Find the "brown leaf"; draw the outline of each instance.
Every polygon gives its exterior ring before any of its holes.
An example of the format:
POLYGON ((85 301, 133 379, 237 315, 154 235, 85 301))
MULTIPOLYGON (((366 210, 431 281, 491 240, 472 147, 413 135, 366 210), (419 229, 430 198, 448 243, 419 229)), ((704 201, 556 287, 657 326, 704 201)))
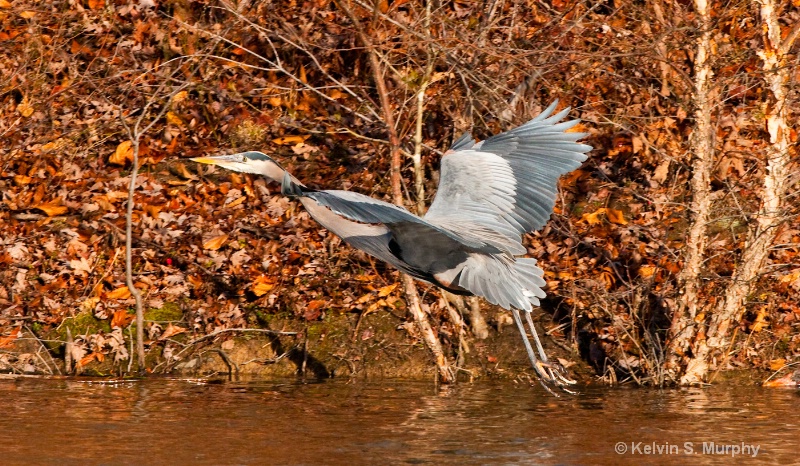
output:
POLYGON ((195 180, 198 178, 188 170, 184 163, 177 162, 169 165, 169 171, 175 175, 180 177, 186 180, 195 180))
POLYGON ((133 155, 132 142, 128 140, 129 141, 124 141, 118 145, 114 153, 109 157, 109 163, 117 165, 125 165, 128 160, 133 161, 133 155))
POLYGON ((16 327, 9 335, 4 337, 0 337, 0 348, 9 348, 13 347, 15 340, 19 338, 21 331, 21 327, 16 327))
POLYGON ((153 218, 158 218, 161 211, 164 207, 164 205, 156 205, 148 204, 143 206, 144 211, 148 214, 153 218))
POLYGON ((639 270, 639 275, 643 278, 648 278, 652 276, 655 272, 656 271, 656 267, 651 265, 642 265, 639 270))
POLYGON ((616 281, 615 276, 613 270, 609 267, 603 267, 600 273, 599 278, 604 285, 606 289, 611 289, 616 281))
POLYGON ((766 318, 768 307, 763 305, 759 310, 756 317, 755 321, 750 325, 750 330, 755 333, 755 332, 759 332, 769 325, 766 320, 766 318))
POLYGON ((28 118, 34 113, 34 109, 27 95, 22 100, 17 106, 16 109, 23 117, 28 118))
POLYGON ((22 186, 30 184, 33 180, 34 179, 30 177, 25 175, 15 175, 13 179, 14 179, 15 184, 19 185, 17 186, 22 186))
POLYGON ((392 293, 394 290, 398 285, 397 283, 383 287, 378 290, 378 296, 381 297, 385 297, 392 293))
POLYGON ((49 202, 38 204, 32 207, 41 210, 49 217, 51 217, 65 214, 68 210, 67 206, 62 205, 62 202, 60 198, 57 198, 49 202))
POLYGON ((597 224, 601 222, 600 216, 606 212, 606 208, 601 208, 596 211, 592 213, 583 214, 581 218, 589 224, 589 225, 593 225, 597 224))
POLYGON ((235 207, 241 204, 246 200, 246 196, 241 196, 227 204, 226 203, 224 207, 229 208, 235 207))
POLYGON ((306 305, 306 309, 304 313, 304 318, 308 321, 315 320, 321 316, 321 310, 325 303, 325 300, 312 300, 306 305))
POLYGON ((187 331, 185 328, 173 325, 172 323, 169 323, 167 327, 159 338, 160 342, 168 338, 178 334, 183 333, 187 331))
POLYGON ((100 297, 94 296, 86 299, 80 304, 80 308, 82 311, 94 313, 96 307, 100 300, 100 297))
POLYGON ((184 125, 184 123, 180 117, 176 114, 172 112, 167 112, 166 117, 167 123, 176 126, 180 127, 184 125))
POLYGON ((79 361, 77 365, 80 367, 83 367, 95 360, 102 361, 105 357, 100 353, 93 352, 85 356, 79 361))
POLYGON ((172 97, 171 102, 172 104, 176 104, 181 102, 185 100, 188 96, 188 91, 184 90, 177 93, 172 97))
POLYGON ((228 239, 230 237, 226 234, 223 234, 212 238, 208 240, 203 243, 203 249, 212 250, 216 251, 222 247, 228 239))
POLYGON ((88 5, 90 9, 94 10, 98 10, 104 7, 105 5, 105 1, 103 0, 88 0, 88 5))
POLYGON ((126 327, 134 320, 135 316, 134 314, 131 314, 124 310, 118 310, 114 312, 111 323, 111 328, 117 327, 122 328, 126 327))
POLYGON ((116 289, 109 292, 104 295, 108 299, 126 299, 130 297, 131 293, 127 286, 121 286, 116 289))
POLYGON ((274 288, 274 285, 269 283, 257 283, 252 286, 253 293, 260 297, 264 295, 274 288))
POLYGON ((623 212, 619 210, 608 208, 610 209, 606 209, 606 214, 610 222, 615 224, 624 225, 628 224, 627 220, 625 220, 623 212))
POLYGON ((770 366, 770 370, 774 371, 778 371, 785 367, 787 361, 783 358, 778 358, 780 359, 775 359, 770 361, 769 366, 770 366))
POLYGON ((281 145, 292 145, 297 144, 303 142, 309 138, 309 135, 292 135, 290 136, 286 136, 278 138, 272 140, 273 143, 281 145))

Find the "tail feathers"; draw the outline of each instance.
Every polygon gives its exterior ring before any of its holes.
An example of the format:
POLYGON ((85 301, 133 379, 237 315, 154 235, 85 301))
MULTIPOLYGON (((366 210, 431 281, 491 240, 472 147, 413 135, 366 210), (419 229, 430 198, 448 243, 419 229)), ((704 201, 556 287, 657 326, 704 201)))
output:
POLYGON ((524 288, 523 293, 530 303, 537 306, 540 305, 539 299, 545 297, 546 295, 542 288, 547 285, 543 277, 544 271, 536 265, 538 260, 531 258, 520 258, 515 260, 514 268, 524 288))
POLYGON ((536 260, 529 258, 520 258, 512 261, 503 259, 497 256, 491 256, 475 254, 468 258, 462 265, 462 269, 458 275, 455 284, 467 290, 476 295, 484 297, 489 302, 500 306, 506 309, 514 308, 530 312, 533 305, 540 305, 539 299, 546 296, 542 288, 546 285, 542 269, 536 266, 536 260))

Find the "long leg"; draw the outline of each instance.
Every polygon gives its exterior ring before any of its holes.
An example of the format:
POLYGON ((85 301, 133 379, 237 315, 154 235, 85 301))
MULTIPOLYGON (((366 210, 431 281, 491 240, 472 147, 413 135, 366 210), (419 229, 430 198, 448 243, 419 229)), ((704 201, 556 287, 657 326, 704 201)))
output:
MULTIPOLYGON (((554 365, 550 363, 541 343, 534 325, 530 312, 525 312, 526 319, 535 342, 539 357, 549 373, 555 381, 555 379, 560 380, 561 383, 569 384, 575 384, 575 381, 564 377, 561 370, 561 366, 557 363, 554 365)), ((557 386, 561 384, 556 382, 557 386)))
MULTIPOLYGON (((529 339, 527 335, 527 331, 523 323, 519 313, 520 311, 515 308, 512 308, 512 313, 530 360, 534 369, 541 378, 542 379, 549 382, 553 381, 553 377, 551 375, 544 371, 543 366, 537 357, 532 347, 529 339)), ((538 345, 538 338, 534 329, 532 333, 536 336, 536 340, 538 345)))

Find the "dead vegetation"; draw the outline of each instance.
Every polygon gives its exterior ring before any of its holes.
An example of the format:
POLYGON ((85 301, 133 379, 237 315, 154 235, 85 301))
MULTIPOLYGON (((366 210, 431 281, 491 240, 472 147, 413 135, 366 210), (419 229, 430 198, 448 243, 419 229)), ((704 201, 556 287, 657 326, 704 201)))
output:
MULTIPOLYGON (((797 360, 800 279, 796 147, 798 58, 794 44, 800 12, 794 2, 765 15, 766 2, 710 2, 704 16, 698 2, 392 1, 339 0, 215 2, 81 0, 50 2, 0 2, 0 370, 49 372, 97 367, 122 372, 132 369, 132 337, 139 330, 149 356, 136 360, 160 371, 237 329, 256 328, 299 333, 279 337, 286 350, 308 347, 307 327, 347 315, 360 342, 381 338, 359 326, 370 313, 392 313, 412 343, 422 339, 440 345, 440 371, 448 361, 489 370, 498 360, 461 327, 477 317, 455 318, 437 290, 420 287, 418 320, 431 322, 427 336, 402 323, 414 293, 402 290, 398 273, 344 246, 258 178, 227 173, 200 173, 182 158, 249 148, 272 153, 309 186, 356 190, 423 211, 435 192, 440 154, 465 129, 482 138, 531 117, 555 98, 572 107, 595 149, 584 167, 562 180, 562 191, 552 223, 527 238, 530 254, 540 259, 549 284, 542 322, 549 335, 608 381, 654 384, 707 382, 715 371, 741 367, 776 370, 797 360), (131 283, 142 295, 142 326, 133 323, 134 295, 126 284, 125 254, 131 255, 131 283), (125 246, 127 205, 131 205, 131 246, 125 246), (692 360, 704 370, 684 373, 692 360), (292 324, 273 328, 276 317, 292 324), (134 177, 134 155, 142 167, 134 177), (760 254, 746 270, 749 254, 760 254)), ((495 339, 504 317, 484 304, 495 339)))

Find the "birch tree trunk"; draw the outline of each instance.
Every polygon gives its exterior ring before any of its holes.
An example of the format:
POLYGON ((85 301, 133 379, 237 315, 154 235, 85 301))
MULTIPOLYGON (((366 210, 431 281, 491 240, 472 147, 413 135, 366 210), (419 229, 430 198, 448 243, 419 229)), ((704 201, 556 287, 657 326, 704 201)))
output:
POLYGON ((765 81, 769 90, 768 102, 764 106, 764 113, 770 141, 766 149, 766 169, 763 180, 763 192, 761 206, 750 229, 740 263, 733 273, 731 286, 727 288, 724 298, 720 300, 712 316, 706 333, 707 338, 698 337, 694 347, 694 355, 687 366, 686 372, 681 379, 681 384, 688 385, 706 381, 712 362, 719 357, 725 358, 724 352, 730 343, 728 334, 731 327, 739 322, 744 311, 747 297, 760 273, 778 232, 778 227, 784 220, 782 207, 788 184, 790 131, 787 125, 788 110, 786 106, 790 70, 785 58, 800 30, 798 26, 782 41, 775 0, 757 0, 763 31, 763 49, 759 52, 765 81))
POLYGON ((712 89, 713 72, 710 64, 712 28, 707 0, 695 0, 694 4, 701 32, 696 45, 694 87, 692 98, 695 105, 695 126, 691 136, 690 148, 692 161, 692 177, 691 181, 692 197, 690 208, 692 219, 686 246, 685 264, 678 277, 682 293, 671 323, 670 333, 671 339, 665 368, 668 377, 677 382, 682 365, 682 361, 695 335, 696 330, 695 319, 698 313, 698 295, 702 285, 702 272, 707 240, 707 227, 709 220, 712 200, 711 185, 711 173, 715 163, 715 130, 712 125, 712 96, 716 94, 712 89))

